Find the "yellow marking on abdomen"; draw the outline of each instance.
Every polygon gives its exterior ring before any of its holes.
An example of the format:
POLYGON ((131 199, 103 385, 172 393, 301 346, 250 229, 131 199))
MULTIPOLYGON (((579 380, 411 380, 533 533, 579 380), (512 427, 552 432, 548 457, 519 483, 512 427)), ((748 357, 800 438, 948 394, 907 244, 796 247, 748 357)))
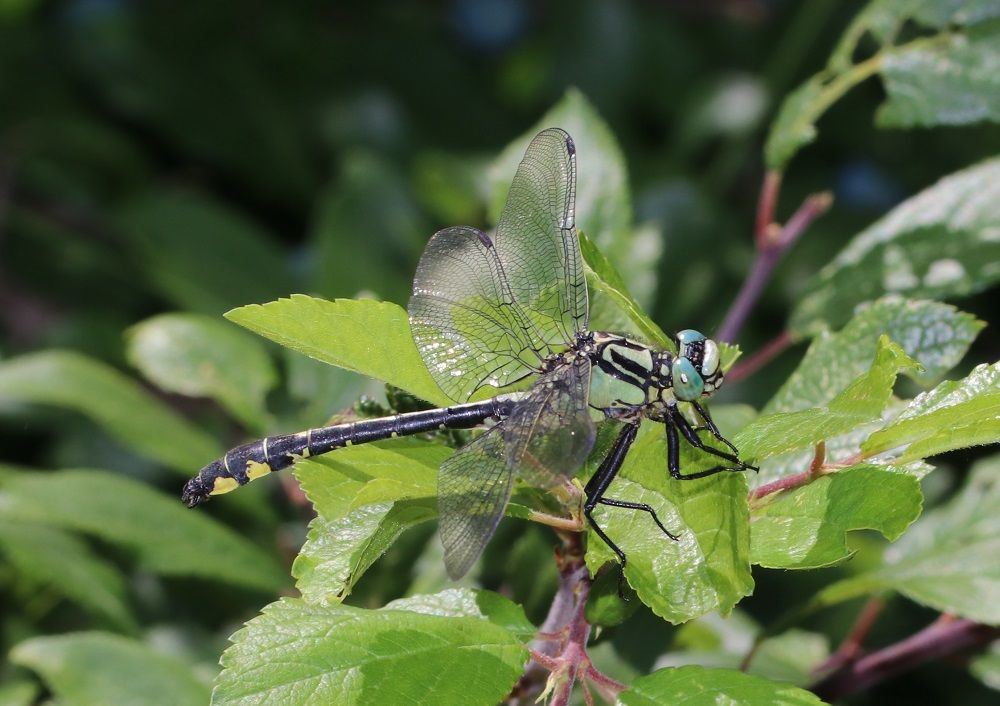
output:
POLYGON ((221 476, 216 478, 213 484, 213 487, 209 494, 214 495, 223 494, 232 491, 239 487, 238 481, 234 478, 230 477, 221 476))
POLYGON ((248 460, 246 467, 247 476, 251 481, 268 474, 272 469, 267 463, 263 463, 251 460, 248 460))

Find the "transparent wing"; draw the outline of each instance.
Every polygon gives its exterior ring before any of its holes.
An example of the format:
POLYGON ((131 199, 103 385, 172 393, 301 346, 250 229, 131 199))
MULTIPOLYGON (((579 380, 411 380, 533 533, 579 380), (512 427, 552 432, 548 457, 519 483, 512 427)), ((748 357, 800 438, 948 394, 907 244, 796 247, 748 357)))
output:
POLYGON ((505 458, 503 437, 500 426, 495 426, 459 450, 440 466, 438 476, 439 531, 444 550, 444 560, 448 575, 454 580, 462 577, 477 559, 495 531, 511 495, 512 483, 512 471, 505 458))
POLYGON ((538 370, 541 360, 571 342, 576 331, 587 328, 587 291, 575 228, 575 146, 564 131, 550 128, 533 138, 517 171, 494 238, 472 227, 454 227, 437 232, 429 243, 418 266, 409 307, 410 322, 415 342, 432 376, 451 398, 464 401, 486 383, 500 388, 538 370))
POLYGON ((499 387, 512 383, 535 371, 549 351, 533 329, 531 317, 516 301, 507 283, 502 265, 488 236, 475 228, 460 226, 438 231, 428 244, 418 266, 408 309, 412 333, 419 352, 432 376, 446 394, 454 400, 464 401, 484 383, 499 387))
POLYGON ((587 289, 575 226, 576 150, 571 137, 562 129, 550 128, 539 133, 529 145, 515 175, 496 230, 496 249, 515 299, 536 316, 543 340, 551 343, 570 342, 574 333, 587 328, 587 289))
POLYGON ((585 461, 594 444, 595 430, 588 407, 591 364, 587 356, 579 356, 541 376, 531 389, 526 398, 517 404, 502 425, 507 461, 520 477, 533 486, 549 488, 575 473, 585 461))

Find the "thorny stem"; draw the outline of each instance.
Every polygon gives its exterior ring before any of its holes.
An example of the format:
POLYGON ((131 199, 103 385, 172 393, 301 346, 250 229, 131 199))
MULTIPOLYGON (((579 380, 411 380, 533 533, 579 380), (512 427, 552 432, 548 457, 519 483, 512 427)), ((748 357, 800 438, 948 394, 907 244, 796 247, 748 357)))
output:
POLYGON ((811 687, 812 691, 823 700, 831 702, 866 689, 879 682, 924 663, 987 644, 1000 636, 1000 628, 979 624, 967 619, 956 619, 951 616, 944 615, 922 630, 894 644, 846 663, 811 687))
POLYGON ((756 251, 755 259, 750 271, 716 335, 717 339, 730 342, 736 339, 749 314, 769 280, 775 267, 784 255, 814 220, 828 210, 832 202, 832 197, 828 191, 810 195, 782 228, 773 222, 773 210, 775 206, 781 181, 780 173, 772 171, 765 178, 761 196, 759 201, 755 235, 756 251))
POLYGON ((580 678, 587 704, 593 703, 587 684, 593 685, 599 693, 610 701, 626 686, 602 674, 592 666, 585 649, 590 635, 590 626, 586 619, 585 610, 591 586, 589 572, 583 559, 582 533, 578 532, 560 533, 565 544, 557 554, 560 575, 559 584, 548 613, 530 649, 532 657, 507 703, 513 706, 526 706, 533 703, 549 684, 553 686, 549 702, 551 706, 567 706, 574 684, 580 678))

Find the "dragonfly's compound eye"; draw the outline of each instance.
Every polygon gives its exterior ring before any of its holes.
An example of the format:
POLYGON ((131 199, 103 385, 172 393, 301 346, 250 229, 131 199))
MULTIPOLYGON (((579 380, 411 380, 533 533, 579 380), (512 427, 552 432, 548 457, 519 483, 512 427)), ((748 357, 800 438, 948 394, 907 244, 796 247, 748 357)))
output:
POLYGON ((683 357, 676 357, 672 365, 671 371, 674 394, 676 398, 683 401, 694 401, 700 397, 704 389, 704 380, 690 359, 683 357))
POLYGON ((719 371, 720 361, 720 354, 718 346, 714 340, 706 339, 703 344, 701 365, 700 367, 703 377, 708 378, 713 376, 719 371))

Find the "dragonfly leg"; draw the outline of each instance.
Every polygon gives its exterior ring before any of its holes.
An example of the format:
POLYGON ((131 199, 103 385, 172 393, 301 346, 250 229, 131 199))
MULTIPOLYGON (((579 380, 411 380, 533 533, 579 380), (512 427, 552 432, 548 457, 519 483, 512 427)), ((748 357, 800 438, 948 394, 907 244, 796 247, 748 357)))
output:
POLYGON ((695 427, 694 431, 707 428, 715 438, 723 443, 731 449, 733 453, 738 455, 738 449, 727 439, 723 436, 709 414, 708 410, 700 405, 696 402, 691 402, 693 407, 705 422, 704 426, 695 427))
POLYGON ((611 451, 588 482, 585 488, 586 500, 584 506, 584 515, 595 532, 616 555, 619 559, 620 567, 618 593, 624 599, 624 571, 627 564, 627 557, 623 550, 615 544, 599 526, 591 514, 598 504, 647 512, 664 534, 676 541, 678 537, 666 529, 653 508, 647 504, 613 499, 603 495, 617 475, 623 463, 629 448, 635 439, 638 431, 638 424, 626 424, 616 441, 611 451))
POLYGON ((676 412, 666 419, 666 429, 668 448, 668 468, 672 477, 678 480, 690 480, 709 476, 721 472, 730 471, 739 472, 757 468, 744 463, 737 457, 704 444, 681 414, 676 412), (678 428, 688 442, 693 446, 737 465, 729 466, 721 464, 699 472, 687 474, 681 473, 680 468, 679 438, 678 428))

